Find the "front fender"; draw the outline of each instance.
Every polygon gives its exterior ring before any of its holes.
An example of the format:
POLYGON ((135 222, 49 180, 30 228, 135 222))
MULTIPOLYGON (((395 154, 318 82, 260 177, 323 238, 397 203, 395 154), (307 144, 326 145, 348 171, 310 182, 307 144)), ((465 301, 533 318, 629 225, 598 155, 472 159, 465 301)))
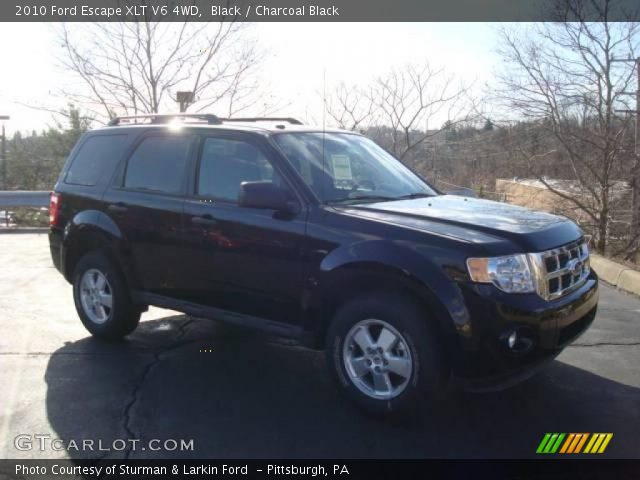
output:
POLYGON ((453 264, 447 266, 448 252, 439 247, 398 240, 368 240, 337 248, 325 257, 321 263, 318 283, 321 288, 331 281, 332 273, 348 266, 362 264, 377 265, 398 271, 409 280, 415 283, 437 302, 444 311, 447 318, 441 319, 447 332, 455 331, 466 336, 470 333, 470 317, 465 305, 463 296, 457 282, 452 277, 459 273, 453 264))

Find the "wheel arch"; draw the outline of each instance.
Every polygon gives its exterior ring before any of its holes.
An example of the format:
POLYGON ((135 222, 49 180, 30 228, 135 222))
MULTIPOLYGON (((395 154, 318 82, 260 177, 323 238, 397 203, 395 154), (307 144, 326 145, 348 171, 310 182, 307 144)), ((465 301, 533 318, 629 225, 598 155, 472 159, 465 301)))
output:
POLYGON ((331 259, 329 255, 323 262, 313 290, 309 295, 308 307, 310 312, 304 330, 311 333, 311 342, 314 347, 323 348, 328 327, 338 308, 348 300, 364 294, 379 292, 399 293, 410 298, 433 317, 435 327, 444 342, 447 355, 454 347, 461 324, 465 324, 469 321, 460 290, 453 280, 446 275, 443 270, 428 259, 408 249, 395 245, 390 242, 374 241, 364 245, 351 245, 346 252, 338 252, 331 259))
POLYGON ((77 262, 86 254, 92 251, 101 251, 111 259, 122 273, 129 286, 135 285, 135 279, 130 269, 125 266, 121 258, 121 254, 124 250, 122 234, 116 224, 106 215, 102 212, 97 210, 87 210, 77 214, 67 226, 64 233, 63 242, 62 270, 65 279, 71 283, 77 262))

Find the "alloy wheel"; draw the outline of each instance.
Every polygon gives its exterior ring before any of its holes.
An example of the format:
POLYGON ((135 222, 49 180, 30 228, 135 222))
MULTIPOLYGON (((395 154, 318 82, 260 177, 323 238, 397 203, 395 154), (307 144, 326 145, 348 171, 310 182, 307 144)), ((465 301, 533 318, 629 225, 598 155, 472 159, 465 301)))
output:
POLYGON ((83 309, 85 313, 94 324, 103 324, 111 317, 113 301, 112 289, 105 275, 100 271, 96 269, 90 269, 84 272, 80 282, 80 297, 83 309))
POLYGON ((351 328, 345 339, 343 350, 343 360, 346 371, 352 383, 363 393, 372 398, 379 399, 391 399, 401 394, 409 383, 413 369, 413 363, 410 349, 406 340, 400 332, 386 321, 375 319, 368 319, 359 322, 351 328))

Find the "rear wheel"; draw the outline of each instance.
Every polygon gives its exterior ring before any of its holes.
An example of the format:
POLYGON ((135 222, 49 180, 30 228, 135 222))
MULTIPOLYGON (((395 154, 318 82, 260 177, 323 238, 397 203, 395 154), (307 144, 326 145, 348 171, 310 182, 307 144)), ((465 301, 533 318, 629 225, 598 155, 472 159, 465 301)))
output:
POLYGON ((327 359, 331 372, 344 392, 350 399, 369 412, 378 413, 410 410, 437 393, 443 385, 446 378, 447 370, 434 327, 429 324, 430 320, 422 308, 410 298, 399 295, 380 294, 361 297, 348 302, 338 310, 329 328, 327 342, 327 359))
POLYGON ((107 339, 118 339, 133 331, 138 325, 140 317, 140 310, 132 302, 127 287, 121 274, 105 254, 98 252, 90 252, 82 257, 78 262, 74 271, 73 284, 74 298, 76 309, 85 328, 95 336, 107 339))

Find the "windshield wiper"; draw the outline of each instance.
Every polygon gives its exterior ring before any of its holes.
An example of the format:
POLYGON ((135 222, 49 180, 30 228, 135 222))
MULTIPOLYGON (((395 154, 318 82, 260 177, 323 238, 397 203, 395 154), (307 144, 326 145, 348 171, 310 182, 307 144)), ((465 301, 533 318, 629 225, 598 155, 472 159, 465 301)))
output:
POLYGON ((394 201, 401 200, 422 198, 435 196, 435 195, 423 192, 419 193, 413 193, 394 197, 378 195, 365 195, 354 197, 348 197, 341 199, 334 200, 330 200, 326 202, 327 204, 346 203, 351 202, 366 201, 370 201, 374 202, 379 201, 394 201))
POLYGON ((353 202, 370 201, 374 202, 379 201, 392 201, 398 199, 395 197, 384 196, 378 195, 361 195, 363 196, 349 197, 333 200, 329 200, 325 203, 329 204, 344 203, 353 202))
POLYGON ((413 199, 431 197, 435 196, 434 194, 424 193, 426 192, 423 192, 419 193, 413 193, 404 195, 397 197, 395 197, 396 200, 413 199))

